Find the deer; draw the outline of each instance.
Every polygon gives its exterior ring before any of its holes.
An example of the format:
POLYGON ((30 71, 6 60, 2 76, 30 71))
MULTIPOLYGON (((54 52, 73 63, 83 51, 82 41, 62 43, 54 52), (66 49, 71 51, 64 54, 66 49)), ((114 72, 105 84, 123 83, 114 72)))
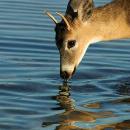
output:
POLYGON ((97 7, 96 8, 93 0, 69 0, 67 7, 67 8, 64 15, 60 12, 56 12, 56 13, 60 18, 61 16, 61 20, 59 23, 56 19, 51 13, 46 11, 46 13, 51 19, 55 24, 55 37, 56 45, 59 51, 60 55, 60 77, 67 81, 73 76, 75 72, 86 52, 86 51, 90 44, 96 43, 102 41, 108 41, 120 39, 130 38, 130 0, 114 0, 104 5, 97 7))

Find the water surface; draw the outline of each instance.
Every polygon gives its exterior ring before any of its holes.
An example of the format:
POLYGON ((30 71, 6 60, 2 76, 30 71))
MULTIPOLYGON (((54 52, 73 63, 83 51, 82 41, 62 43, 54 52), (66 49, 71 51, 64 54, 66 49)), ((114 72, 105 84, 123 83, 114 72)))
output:
MULTIPOLYGON (((50 10, 55 17, 60 20, 55 14, 56 10, 64 13, 67 4, 67 0, 62 1, 44 0, 0 0, 0 130, 94 130, 118 130, 130 130, 130 44, 130 40, 120 40, 95 44, 91 45, 88 50, 73 79, 67 84, 63 84, 59 76, 59 56, 58 51, 55 46, 54 35, 54 25, 50 19, 46 16, 42 14, 44 10, 50 10)), ((101 5, 107 2, 106 0, 95 0, 96 5, 101 5)))

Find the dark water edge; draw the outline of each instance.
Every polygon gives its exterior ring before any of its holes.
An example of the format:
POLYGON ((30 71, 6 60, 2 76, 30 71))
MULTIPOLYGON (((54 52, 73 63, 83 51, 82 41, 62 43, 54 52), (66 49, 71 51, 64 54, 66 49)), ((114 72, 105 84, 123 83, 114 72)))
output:
MULTIPOLYGON (((57 17, 55 13, 57 11, 64 12, 66 7, 67 1, 40 0, 34 1, 36 0, 0 0, 0 130, 130 130, 130 44, 130 40, 128 39, 114 41, 103 43, 94 44, 90 46, 81 64, 72 80, 67 84, 62 83, 62 81, 59 76, 59 55, 55 46, 54 35, 54 25, 47 16, 43 15, 43 11, 47 10, 51 11, 53 15, 57 17)), ((107 2, 106 0, 95 0, 96 5, 101 5, 107 2)))

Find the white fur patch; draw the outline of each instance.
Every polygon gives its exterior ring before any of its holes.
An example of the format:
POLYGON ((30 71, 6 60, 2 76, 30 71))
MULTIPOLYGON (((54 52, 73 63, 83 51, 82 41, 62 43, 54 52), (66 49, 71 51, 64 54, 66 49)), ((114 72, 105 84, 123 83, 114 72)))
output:
POLYGON ((74 68, 74 66, 67 64, 69 65, 63 65, 62 67, 62 71, 73 72, 74 68))

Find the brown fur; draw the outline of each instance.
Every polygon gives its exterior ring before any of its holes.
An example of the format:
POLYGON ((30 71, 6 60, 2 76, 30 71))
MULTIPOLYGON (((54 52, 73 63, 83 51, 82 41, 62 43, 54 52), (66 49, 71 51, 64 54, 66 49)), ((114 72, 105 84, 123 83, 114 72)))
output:
MULTIPOLYGON (((94 8, 93 11, 92 15, 87 21, 89 24, 85 26, 83 26, 82 33, 87 36, 91 34, 90 32, 92 32, 92 38, 95 34, 95 37, 100 36, 102 36, 104 41, 107 40, 111 40, 123 38, 129 38, 130 36, 130 0, 114 0, 112 2, 100 7, 94 8)), ((80 31, 81 30, 81 26, 77 25, 76 27, 76 22, 81 20, 77 19, 77 21, 69 22, 73 25, 72 23, 75 23, 75 26, 71 26, 73 27, 71 28, 80 27, 80 31)), ((80 22, 78 23, 84 24, 84 22, 80 22)), ((87 37, 86 37, 87 39, 89 38, 87 37)), ((82 34, 81 32, 80 34, 82 34)), ((90 37, 91 39, 91 36, 90 37)))
MULTIPOLYGON (((123 13, 126 15, 126 20, 130 20, 130 0, 115 0, 113 1, 112 2, 100 7, 95 8, 95 11, 97 11, 101 12, 102 16, 102 18, 105 18, 107 22, 109 19, 115 19, 116 18, 123 13)), ((130 21, 126 21, 129 23, 130 21)))
POLYGON ((126 13, 126 19, 129 25, 130 25, 130 0, 125 0, 124 5, 125 15, 126 13))
MULTIPOLYGON (((93 11, 92 15, 88 21, 95 26, 98 26, 105 29, 105 26, 109 26, 111 22, 112 23, 114 24, 112 25, 118 28, 119 27, 123 27, 120 29, 124 28, 127 32, 121 32, 123 33, 130 33, 130 27, 129 29, 130 23, 130 0, 115 0, 103 6, 94 8, 93 11), (118 22, 119 20, 119 24, 118 22)), ((72 15, 70 12, 70 8, 69 10, 67 9, 66 17, 68 20, 70 24, 72 29, 71 31, 78 30, 78 29, 82 24, 84 22, 79 19, 72 20, 69 15, 71 14, 72 15)), ((66 30, 66 26, 64 22, 65 21, 61 21, 62 25, 61 29, 59 25, 55 28, 58 28, 55 30, 61 30, 63 31, 63 25, 64 27, 64 33, 61 34, 64 35, 70 32, 66 30)), ((122 37, 120 36, 119 38, 126 38, 130 36, 126 36, 129 34, 126 34, 127 35, 122 37)), ((90 5, 92 6, 90 2, 93 2, 90 0, 88 5, 86 6, 88 7, 90 5)), ((86 9, 83 3, 84 11, 87 11, 87 7, 86 9)), ((64 38, 64 36, 62 36, 60 35, 60 39, 62 37, 64 38)), ((86 27, 86 31, 90 31, 88 30, 87 29, 87 25, 86 27)), ((112 38, 114 39, 118 39, 118 37, 117 35, 117 38, 112 38)), ((88 9, 89 11, 91 7, 89 7, 88 9)), ((109 27, 110 30, 113 27, 109 27)), ((118 32, 118 30, 116 29, 114 30, 118 32)), ((91 31, 93 28, 94 27, 91 27, 91 31)), ((101 31, 99 28, 98 31, 101 31)), ((55 33, 58 35, 59 35, 59 34, 55 33)), ((105 40, 109 40, 109 39, 107 39, 105 40)), ((110 39, 111 40, 112 40, 111 38, 110 39)))
POLYGON ((130 36, 130 0, 116 0, 112 1, 112 2, 105 5, 101 7, 98 7, 94 9, 93 18, 92 16, 90 21, 93 22, 91 21, 98 23, 97 27, 98 26, 102 28, 107 29, 108 29, 107 31, 106 29, 104 33, 108 31, 109 32, 111 32, 111 34, 109 33, 105 35, 107 35, 107 39, 103 39, 106 40, 111 40, 123 38, 129 38, 130 36))

